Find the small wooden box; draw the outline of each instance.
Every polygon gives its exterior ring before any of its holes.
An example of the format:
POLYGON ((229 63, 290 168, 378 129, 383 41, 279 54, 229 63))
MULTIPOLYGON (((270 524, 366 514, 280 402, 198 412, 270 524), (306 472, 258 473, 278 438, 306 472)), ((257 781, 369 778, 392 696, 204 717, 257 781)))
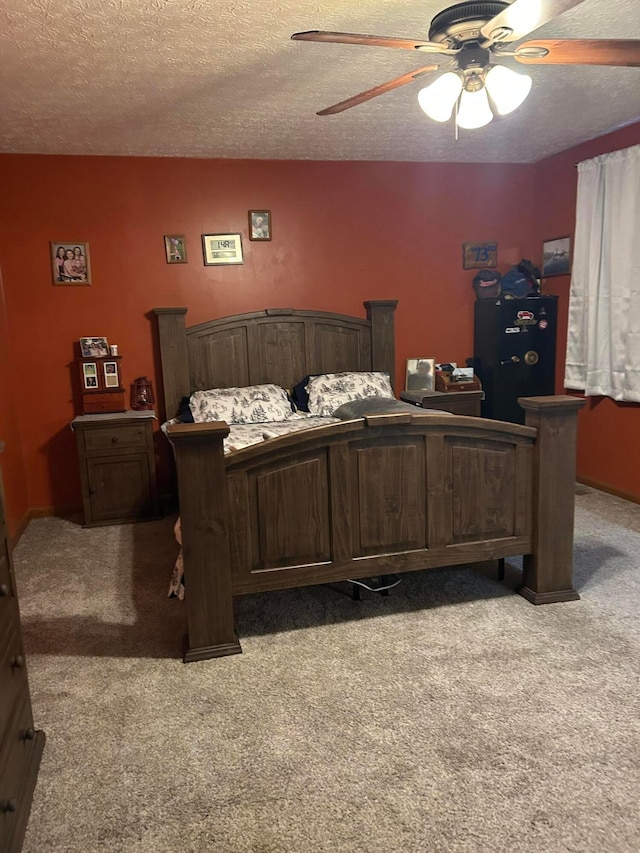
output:
POLYGON ((452 378, 452 373, 448 371, 437 371, 435 377, 435 391, 448 392, 477 391, 482 391, 482 386, 479 380, 475 374, 472 380, 457 381, 452 378))
POLYGON ((121 383, 120 364, 120 356, 105 356, 103 357, 83 357, 77 359, 82 405, 82 414, 89 414, 122 412, 126 411, 125 398, 125 390, 121 383))

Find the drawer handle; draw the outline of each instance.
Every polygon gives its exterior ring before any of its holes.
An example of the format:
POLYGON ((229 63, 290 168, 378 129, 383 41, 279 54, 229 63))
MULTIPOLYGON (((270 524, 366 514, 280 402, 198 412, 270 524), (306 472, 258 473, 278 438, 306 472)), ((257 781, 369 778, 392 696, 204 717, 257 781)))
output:
POLYGON ((111 438, 111 442, 114 444, 117 444, 119 440, 120 439, 116 436, 114 436, 111 438))
POLYGON ((36 732, 34 728, 28 727, 23 734, 23 739, 26 741, 31 741, 35 739, 36 732))
POLYGON ((0 587, 0 597, 5 597, 9 595, 9 590, 7 585, 5 584, 1 584, 0 587))
POLYGON ((24 665, 24 659, 22 655, 16 655, 11 662, 11 667, 17 669, 21 669, 24 665))
POLYGON ((0 812, 5 813, 13 813, 17 811, 17 800, 12 798, 0 801, 0 812))

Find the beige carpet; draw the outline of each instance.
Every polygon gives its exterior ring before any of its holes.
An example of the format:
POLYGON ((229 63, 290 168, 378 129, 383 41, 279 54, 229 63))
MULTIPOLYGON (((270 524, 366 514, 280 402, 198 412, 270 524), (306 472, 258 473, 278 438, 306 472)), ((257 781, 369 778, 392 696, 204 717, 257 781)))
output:
POLYGON ((590 489, 578 489, 575 579, 582 601, 535 608, 511 591, 518 579, 517 560, 507 569, 507 586, 495 582, 493 566, 409 574, 388 598, 365 593, 361 602, 352 602, 342 587, 319 587, 249 596, 237 602, 237 623, 244 655, 184 666, 180 660, 184 606, 165 597, 175 549, 171 520, 87 530, 75 522, 51 518, 32 521, 15 553, 34 715, 48 736, 24 848, 24 852, 115 853, 256 853, 496 851, 596 851, 637 853, 640 848, 638 793, 640 789, 640 508, 590 489))

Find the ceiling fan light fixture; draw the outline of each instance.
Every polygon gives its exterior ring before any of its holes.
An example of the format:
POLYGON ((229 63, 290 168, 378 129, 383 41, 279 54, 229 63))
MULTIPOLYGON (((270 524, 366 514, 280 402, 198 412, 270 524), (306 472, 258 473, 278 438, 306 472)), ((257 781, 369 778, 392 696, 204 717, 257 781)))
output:
POLYGON ((441 76, 428 86, 420 90, 418 94, 418 101, 421 108, 431 119, 440 122, 445 122, 449 120, 456 102, 462 90, 463 83, 459 75, 454 72, 447 72, 441 76))
POLYGON ((512 112, 522 104, 528 95, 532 87, 532 79, 529 75, 517 73, 503 65, 495 65, 490 68, 485 78, 485 86, 494 103, 497 112, 501 115, 506 115, 512 112))
POLYGON ((457 125, 464 129, 476 129, 485 126, 492 120, 493 116, 489 103, 486 89, 484 87, 476 91, 470 91, 464 90, 461 95, 456 121, 457 125))

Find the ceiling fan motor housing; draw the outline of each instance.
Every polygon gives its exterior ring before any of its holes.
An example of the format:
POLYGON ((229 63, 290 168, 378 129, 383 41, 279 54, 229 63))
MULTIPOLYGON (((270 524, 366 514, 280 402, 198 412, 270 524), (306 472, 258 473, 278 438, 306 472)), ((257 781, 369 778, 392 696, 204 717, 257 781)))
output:
POLYGON ((470 1, 457 4, 444 10, 433 18, 429 32, 429 41, 447 44, 451 47, 458 47, 469 42, 480 41, 482 37, 480 29, 511 4, 507 2, 474 2, 470 1))

